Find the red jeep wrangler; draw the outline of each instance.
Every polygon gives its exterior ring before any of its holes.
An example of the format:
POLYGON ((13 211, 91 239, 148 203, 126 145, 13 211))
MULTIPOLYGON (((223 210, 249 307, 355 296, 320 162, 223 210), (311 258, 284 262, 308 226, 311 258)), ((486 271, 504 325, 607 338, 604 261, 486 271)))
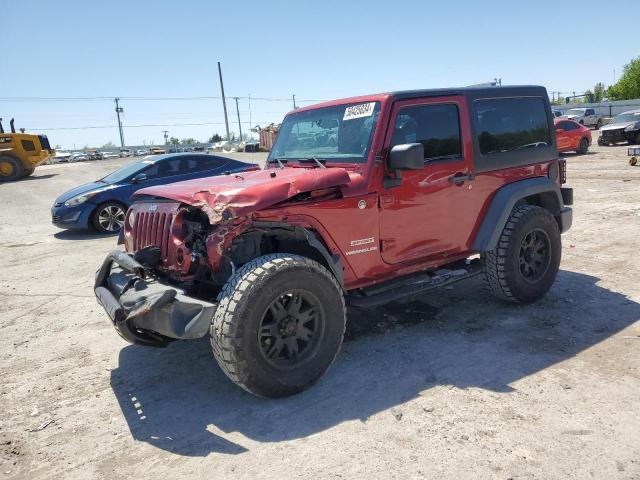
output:
POLYGON ((345 328, 345 305, 367 308, 420 293, 481 273, 493 294, 507 301, 527 303, 541 298, 553 284, 561 260, 561 234, 571 226, 572 189, 565 187, 565 162, 558 159, 552 115, 546 89, 535 86, 405 91, 352 98, 294 110, 285 117, 265 169, 140 189, 137 202, 127 211, 123 239, 126 251, 112 251, 97 274, 94 292, 123 338, 138 345, 163 346, 174 339, 193 339, 209 334, 215 357, 228 378, 249 392, 266 397, 288 396, 311 386, 327 370, 339 350, 345 328))

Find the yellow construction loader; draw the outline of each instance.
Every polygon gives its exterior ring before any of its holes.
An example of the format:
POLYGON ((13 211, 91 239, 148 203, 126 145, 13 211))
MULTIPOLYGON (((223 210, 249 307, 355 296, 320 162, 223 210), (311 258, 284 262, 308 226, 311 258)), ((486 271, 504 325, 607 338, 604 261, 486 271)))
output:
POLYGON ((0 118, 0 182, 13 181, 31 175, 37 166, 43 163, 56 154, 51 147, 46 135, 28 134, 24 133, 24 129, 17 133, 14 126, 14 119, 10 120, 11 133, 5 132, 2 123, 2 118, 0 118))

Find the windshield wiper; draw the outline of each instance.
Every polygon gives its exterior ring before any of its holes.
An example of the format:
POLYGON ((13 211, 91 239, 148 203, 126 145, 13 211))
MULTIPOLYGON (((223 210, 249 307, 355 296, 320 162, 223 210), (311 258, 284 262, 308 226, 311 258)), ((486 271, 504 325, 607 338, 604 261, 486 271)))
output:
POLYGON ((280 169, 284 169, 285 168, 285 164, 287 161, 286 159, 283 161, 278 158, 275 158, 268 161, 269 165, 271 163, 278 163, 280 169))
POLYGON ((324 169, 328 168, 322 163, 322 161, 326 162, 326 160, 321 160, 315 157, 308 157, 310 158, 299 159, 299 163, 308 163, 313 162, 321 168, 324 169))

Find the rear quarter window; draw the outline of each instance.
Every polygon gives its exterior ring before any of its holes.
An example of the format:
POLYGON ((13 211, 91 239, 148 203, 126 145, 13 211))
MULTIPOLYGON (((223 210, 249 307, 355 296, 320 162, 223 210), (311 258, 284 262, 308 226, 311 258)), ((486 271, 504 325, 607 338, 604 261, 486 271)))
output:
POLYGON ((548 146, 551 142, 547 115, 543 99, 533 97, 518 98, 482 99, 475 102, 476 119, 478 128, 477 139, 481 154, 505 153, 516 150, 548 146))

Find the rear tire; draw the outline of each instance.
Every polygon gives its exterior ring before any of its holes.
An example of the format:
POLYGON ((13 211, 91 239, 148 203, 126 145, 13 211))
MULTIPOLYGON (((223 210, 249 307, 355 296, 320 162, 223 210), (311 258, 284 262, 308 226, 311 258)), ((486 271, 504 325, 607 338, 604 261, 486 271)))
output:
POLYGON ((535 205, 523 205, 513 210, 494 249, 483 254, 485 279, 492 293, 497 297, 503 300, 516 303, 530 303, 543 297, 553 284, 559 268, 561 257, 561 236, 557 222, 548 210, 535 205))
POLYGON ((14 181, 24 176, 24 168, 21 162, 17 159, 11 156, 5 155, 0 157, 0 182, 5 182, 14 181))
POLYGON ((313 385, 327 370, 335 359, 342 343, 346 322, 344 298, 341 289, 333 275, 320 264, 308 258, 291 254, 272 254, 257 258, 246 264, 229 279, 218 297, 218 306, 210 326, 210 336, 213 353, 219 365, 228 378, 248 392, 263 397, 282 397, 298 393, 313 385))
POLYGON ((598 119, 598 120, 595 127, 597 131, 598 130, 601 128, 602 124, 602 120, 600 119, 598 119))
POLYGON ((587 138, 583 137, 580 141, 578 148, 576 151, 579 154, 583 155, 587 153, 588 153, 589 146, 589 142, 587 138))
POLYGON ((34 173, 35 169, 25 169, 24 171, 24 175, 22 176, 26 177, 32 175, 34 173))

